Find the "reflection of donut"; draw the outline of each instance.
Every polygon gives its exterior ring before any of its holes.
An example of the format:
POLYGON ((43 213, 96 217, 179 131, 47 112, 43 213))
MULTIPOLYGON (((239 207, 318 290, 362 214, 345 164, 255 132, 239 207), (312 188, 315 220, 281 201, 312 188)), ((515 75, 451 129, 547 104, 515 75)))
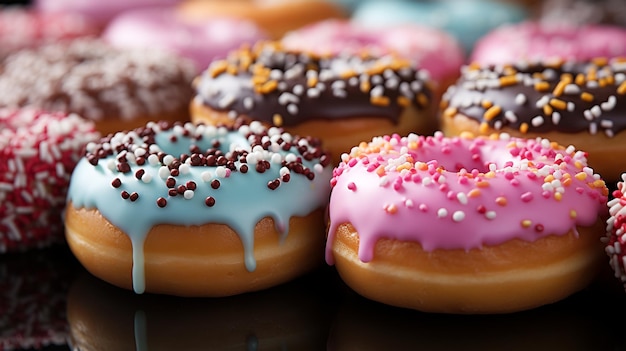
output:
POLYGON ((626 29, 617 27, 594 25, 579 26, 569 25, 558 25, 528 21, 499 27, 488 33, 477 42, 470 57, 470 61, 483 65, 490 64, 512 64, 520 60, 534 61, 561 59, 566 60, 587 61, 599 57, 611 58, 621 56, 626 56, 626 29))
POLYGON ((12 107, 33 106, 52 111, 73 112, 96 123, 96 128, 104 134, 140 126, 151 120, 188 121, 188 103, 192 96, 191 82, 196 73, 192 63, 162 51, 141 49, 131 50, 117 49, 99 40, 78 39, 67 43, 56 43, 43 46, 33 50, 22 50, 7 57, 0 69, 0 107, 12 107))
POLYGON ((444 138, 440 132, 433 137, 410 135, 404 138, 397 135, 376 138, 369 143, 363 143, 344 156, 334 172, 329 208, 329 225, 326 260, 335 265, 343 280, 357 292, 374 300, 392 305, 426 311, 450 313, 498 313, 525 310, 560 300, 587 286, 598 275, 603 254, 599 239, 608 190, 603 180, 587 166, 584 152, 562 147, 545 139, 522 139, 505 136, 471 138, 467 137, 444 138))
POLYGON ((282 127, 291 134, 313 136, 321 139, 334 158, 338 160, 340 155, 362 140, 367 140, 380 133, 401 133, 418 132, 426 134, 431 133, 437 122, 434 111, 432 82, 427 72, 413 65, 409 60, 392 55, 375 56, 365 53, 360 55, 342 54, 331 56, 319 56, 312 53, 285 49, 279 42, 262 42, 251 48, 246 47, 232 53, 227 60, 214 61, 204 73, 195 81, 196 95, 191 104, 191 119, 195 122, 204 122, 208 124, 231 123, 240 117, 282 127))
POLYGON ((178 10, 181 15, 192 21, 204 22, 213 18, 226 17, 249 20, 255 23, 274 39, 279 39, 290 30, 296 29, 308 24, 331 18, 346 18, 346 13, 342 7, 330 1, 324 0, 237 0, 230 1, 210 0, 184 0, 178 6, 178 10))
POLYGON ((26 350, 65 345, 69 330, 66 317, 66 301, 67 293, 76 265, 69 252, 64 248, 50 248, 13 255, 3 255, 0 259, 0 350, 26 350))
POLYGON ((217 18, 201 22, 190 22, 169 8, 152 8, 128 11, 116 17, 108 25, 102 35, 105 40, 115 46, 131 48, 159 48, 171 51, 179 55, 193 60, 198 71, 205 69, 212 60, 226 58, 227 53, 245 43, 251 44, 267 36, 252 22, 240 19, 228 18, 217 18))
POLYGON ((590 166, 607 181, 617 180, 623 168, 615 159, 626 157, 626 119, 624 114, 626 110, 626 62, 625 58, 604 59, 600 58, 587 61, 542 61, 531 63, 522 61, 509 65, 471 65, 465 68, 459 81, 448 89, 442 98, 440 127, 447 136, 458 135, 468 131, 475 134, 488 135, 498 132, 504 132, 513 136, 531 138, 541 137, 566 145, 574 145, 579 149, 587 152, 590 166))
POLYGON ((154 350, 324 350, 328 335, 329 324, 334 308, 319 291, 325 283, 317 273, 308 275, 293 282, 264 291, 216 299, 193 299, 159 295, 137 295, 105 284, 86 273, 78 276, 71 287, 67 299, 67 312, 70 329, 70 343, 73 349, 91 350, 98 346, 98 350, 133 350, 139 345, 154 350))
POLYGON ((61 213, 64 208, 71 173, 77 163, 83 155, 85 146, 98 138, 99 134, 95 132, 93 124, 76 115, 69 115, 62 113, 50 113, 30 109, 14 110, 0 109, 0 253, 38 248, 62 241, 63 222, 61 213))
POLYGON ((327 204, 331 174, 330 159, 315 139, 289 135, 279 128, 267 129, 257 122, 229 127, 221 127, 187 124, 150 123, 145 127, 128 132, 120 132, 88 145, 86 157, 81 160, 72 175, 66 213, 66 237, 71 248, 83 265, 95 275, 118 286, 132 288, 138 293, 149 292, 188 296, 224 296, 267 288, 290 280, 323 263, 324 227, 323 210, 327 204))
POLYGON ((626 306, 623 299, 607 299, 603 291, 584 291, 562 302, 530 311, 500 315, 470 315, 427 314, 409 310, 393 308, 356 297, 343 301, 332 323, 327 349, 336 351, 353 350, 369 351, 380 350, 425 350, 438 351, 461 350, 473 351, 494 350, 526 351, 581 350, 617 350, 623 344, 621 331, 622 323, 608 323, 615 326, 607 326, 605 311, 623 311, 626 306))

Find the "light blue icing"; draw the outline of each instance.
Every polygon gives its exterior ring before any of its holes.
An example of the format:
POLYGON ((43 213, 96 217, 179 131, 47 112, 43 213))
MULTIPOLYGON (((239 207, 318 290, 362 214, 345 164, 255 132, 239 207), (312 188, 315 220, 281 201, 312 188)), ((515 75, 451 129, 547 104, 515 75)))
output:
MULTIPOLYGON (((287 235, 290 216, 306 216, 316 209, 324 207, 328 200, 332 166, 321 167, 319 159, 309 161, 303 160, 302 164, 316 174, 313 180, 292 171, 288 182, 281 182, 279 187, 274 190, 269 189, 267 183, 280 177, 281 164, 277 163, 272 151, 255 152, 271 163, 271 167, 263 173, 257 172, 251 163, 246 174, 233 170, 227 178, 217 175, 219 167, 199 166, 188 166, 188 173, 174 177, 179 185, 194 181, 197 185, 192 198, 186 199, 183 195, 169 196, 165 178, 159 177, 159 169, 164 165, 145 163, 142 167, 131 161, 131 172, 123 173, 109 167, 116 154, 102 159, 94 167, 85 157, 79 162, 71 178, 68 194, 68 199, 75 208, 97 209, 110 222, 128 235, 131 241, 133 250, 133 288, 136 293, 144 293, 145 286, 143 244, 148 233, 153 226, 165 223, 190 226, 211 223, 224 223, 239 234, 244 247, 244 262, 248 271, 255 271, 256 263, 253 253, 255 224, 264 217, 274 218, 278 232, 287 235), (141 168, 152 179, 148 182, 136 178, 135 172, 141 168), (121 198, 121 191, 140 194, 136 201, 121 198), (167 207, 161 208, 156 204, 159 197, 167 199, 167 207), (215 199, 215 205, 211 208, 205 204, 205 199, 210 196, 215 199), (217 189, 213 189, 210 182, 217 178, 222 185, 217 189), (119 188, 112 187, 112 181, 118 177, 122 183, 119 188), (211 177, 203 177, 203 172, 211 172, 211 177)), ((181 129, 164 131, 156 134, 156 143, 164 153, 173 155, 188 154, 190 145, 198 145, 203 151, 209 149, 217 137, 221 143, 220 149, 227 153, 231 144, 244 145, 248 151, 250 146, 245 137, 237 132, 223 132, 219 135, 205 134, 201 140, 195 140, 181 135, 181 129), (169 142, 169 136, 176 132, 177 143, 169 142)), ((293 146, 289 152, 280 150, 276 152, 282 160, 288 154, 298 153, 293 146)), ((142 141, 136 138, 134 144, 140 146, 142 141)), ((242 164, 236 161, 237 168, 242 164)))
POLYGON ((383 27, 389 25, 395 25, 403 23, 416 23, 441 29, 456 37, 462 44, 469 55, 476 41, 493 29, 503 24, 520 22, 529 16, 526 10, 521 6, 515 4, 492 0, 449 0, 427 1, 401 0, 369 0, 361 3, 355 10, 352 17, 355 22, 375 27, 383 27))

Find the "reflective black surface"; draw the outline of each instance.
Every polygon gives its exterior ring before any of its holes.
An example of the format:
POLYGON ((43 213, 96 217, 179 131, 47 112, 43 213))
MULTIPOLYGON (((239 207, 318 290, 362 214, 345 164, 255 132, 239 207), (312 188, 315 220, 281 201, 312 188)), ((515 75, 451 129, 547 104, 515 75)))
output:
POLYGON ((361 298, 343 284, 332 267, 324 267, 291 283, 260 292, 225 298, 183 298, 147 294, 141 295, 109 285, 86 272, 64 246, 39 251, 0 256, 0 350, 220 350, 617 350, 626 349, 626 295, 609 270, 587 289, 558 303, 522 313, 488 316, 437 315, 390 307, 361 298))

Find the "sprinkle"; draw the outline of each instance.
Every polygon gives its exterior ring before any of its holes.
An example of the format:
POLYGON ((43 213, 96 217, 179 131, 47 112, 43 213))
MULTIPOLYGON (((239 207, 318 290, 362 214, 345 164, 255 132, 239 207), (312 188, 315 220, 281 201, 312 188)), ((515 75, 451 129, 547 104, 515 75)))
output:
POLYGON ((459 222, 463 221, 465 217, 465 213, 462 211, 455 211, 452 217, 453 221, 458 222, 459 222))
POLYGON ((522 220, 521 222, 521 226, 524 228, 528 228, 532 226, 532 221, 527 219, 526 220, 522 220))
POLYGON ((440 208, 437 212, 437 216, 440 218, 443 218, 447 216, 448 215, 448 211, 444 208, 440 208))

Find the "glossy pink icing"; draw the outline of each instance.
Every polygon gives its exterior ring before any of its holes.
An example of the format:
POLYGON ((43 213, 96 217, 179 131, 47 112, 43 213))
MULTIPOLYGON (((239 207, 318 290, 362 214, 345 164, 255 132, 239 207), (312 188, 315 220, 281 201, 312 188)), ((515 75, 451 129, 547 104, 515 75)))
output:
POLYGON ((499 27, 479 40, 470 56, 470 61, 477 62, 481 64, 502 64, 509 63, 522 59, 528 60, 559 59, 587 60, 599 57, 605 57, 609 58, 626 55, 626 29, 618 27, 597 25, 578 26, 563 24, 556 24, 552 25, 540 22, 527 21, 521 23, 499 27))
POLYGON ((355 227, 360 239, 358 256, 364 262, 372 261, 375 244, 381 237, 420 243, 425 251, 440 249, 461 249, 468 250, 486 245, 497 245, 515 238, 531 242, 546 235, 562 235, 579 226, 588 226, 596 222, 600 213, 606 206, 608 191, 603 180, 587 166, 585 153, 570 147, 554 148, 555 144, 545 139, 519 139, 503 134, 498 137, 459 137, 447 138, 439 131, 433 136, 420 136, 412 134, 403 138, 397 135, 374 138, 369 144, 363 143, 342 156, 342 160, 333 173, 329 213, 330 222, 326 253, 327 263, 334 264, 331 248, 338 225, 349 222, 355 227))
POLYGON ((259 40, 268 38, 267 34, 251 21, 232 18, 215 18, 200 22, 187 20, 178 13, 167 7, 140 9, 125 12, 114 18, 104 30, 102 37, 114 46, 130 48, 136 47, 157 48, 168 50, 193 61, 199 70, 206 68, 212 60, 225 58, 230 51, 238 48, 245 43, 252 45, 259 40))
POLYGON ((429 71, 431 76, 435 80, 456 76, 465 59, 463 50, 457 40, 450 35, 438 29, 409 23, 389 27, 384 30, 370 27, 344 20, 325 20, 288 33, 282 40, 285 47, 291 49, 310 51, 320 54, 336 54, 342 52, 358 53, 364 50, 368 50, 377 54, 385 54, 393 52, 408 59, 415 61, 420 67, 429 71))

